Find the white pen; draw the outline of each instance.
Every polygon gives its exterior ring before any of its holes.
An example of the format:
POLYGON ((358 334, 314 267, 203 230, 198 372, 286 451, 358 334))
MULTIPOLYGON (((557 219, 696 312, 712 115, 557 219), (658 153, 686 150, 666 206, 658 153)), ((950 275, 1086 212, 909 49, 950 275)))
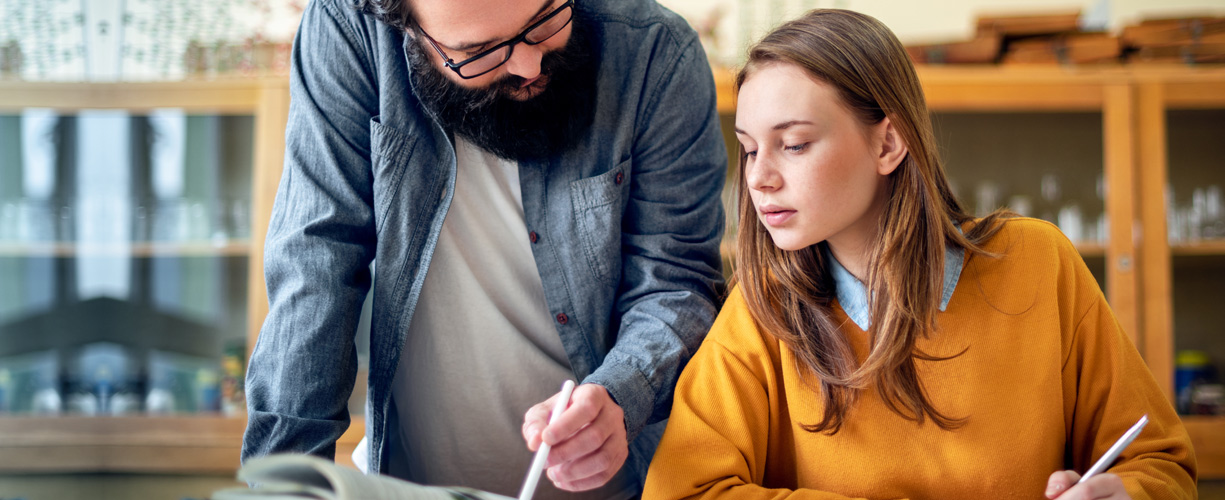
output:
MULTIPOLYGON (((523 487, 519 496, 519 500, 531 500, 540 477, 544 469, 551 446, 542 441, 530 467, 523 487)), ((565 409, 575 386, 574 380, 566 380, 563 385, 559 396, 555 404, 549 419, 549 424, 554 423, 565 409)))
POLYGON ((1148 422, 1147 413, 1121 437, 1107 451, 1080 479, 1077 484, 1081 483, 1102 472, 1114 462, 1122 451, 1129 445, 1145 426, 1148 422))

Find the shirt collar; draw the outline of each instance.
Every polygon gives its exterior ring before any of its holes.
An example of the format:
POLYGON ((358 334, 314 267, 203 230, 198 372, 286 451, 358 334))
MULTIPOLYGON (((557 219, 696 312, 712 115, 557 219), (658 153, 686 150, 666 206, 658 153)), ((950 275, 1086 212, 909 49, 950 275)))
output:
MULTIPOLYGON (((841 265, 826 246, 824 251, 834 278, 837 299, 848 316, 861 329, 866 331, 871 323, 867 291, 865 285, 841 265)), ((944 270, 941 301, 939 307, 940 312, 945 311, 957 285, 964 263, 964 249, 946 244, 944 260, 945 265, 944 270)))

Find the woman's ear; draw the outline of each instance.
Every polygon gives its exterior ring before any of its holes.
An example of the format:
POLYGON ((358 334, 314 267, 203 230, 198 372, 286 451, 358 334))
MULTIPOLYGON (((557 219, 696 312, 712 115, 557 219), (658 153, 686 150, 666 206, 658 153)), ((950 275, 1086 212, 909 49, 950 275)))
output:
POLYGON ((877 171, 881 175, 890 175, 904 159, 908 152, 907 145, 889 118, 885 117, 876 127, 878 127, 879 151, 877 171))

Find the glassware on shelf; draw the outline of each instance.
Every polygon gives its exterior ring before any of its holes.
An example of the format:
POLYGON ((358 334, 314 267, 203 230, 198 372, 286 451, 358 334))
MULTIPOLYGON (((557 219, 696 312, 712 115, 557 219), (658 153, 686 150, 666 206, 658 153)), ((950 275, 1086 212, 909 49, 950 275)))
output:
POLYGON ((1225 414, 1225 385, 1215 384, 1203 384, 1195 387, 1191 395, 1191 404, 1190 413, 1196 415, 1212 415, 1212 416, 1225 414))
POLYGON ((56 236, 56 240, 62 242, 71 242, 77 239, 77 233, 75 225, 77 217, 75 207, 69 203, 63 203, 58 206, 57 211, 58 219, 55 226, 56 236))
POLYGON ((167 388, 161 387, 155 387, 148 390, 145 399, 144 406, 146 413, 154 415, 161 415, 174 413, 176 406, 176 402, 174 394, 167 388))
POLYGON ((236 342, 226 346, 221 362, 220 403, 222 413, 228 415, 236 415, 245 410, 244 375, 244 365, 243 361, 245 350, 245 344, 236 342))
POLYGON ((1092 240, 1102 244, 1106 244, 1110 241, 1109 216, 1107 212, 1103 211, 1098 217, 1095 222, 1095 238, 1092 240))
POLYGON ((70 412, 87 415, 110 415, 134 412, 131 396, 138 388, 138 369, 127 347, 113 342, 94 342, 83 346, 76 352, 70 365, 68 384, 69 390, 68 407, 70 412))
POLYGON ((984 181, 979 183, 976 189, 976 206, 975 211, 976 215, 981 217, 989 214, 1000 206, 1001 191, 999 187, 996 183, 989 181, 984 181))
POLYGON ((209 211, 203 202, 198 200, 193 200, 188 203, 187 208, 187 241, 192 242, 196 242, 211 241, 213 237, 209 216, 209 211))
POLYGON ((221 199, 205 200, 180 198, 158 200, 134 212, 148 222, 141 221, 136 224, 148 224, 148 240, 156 242, 191 243, 209 243, 215 246, 222 246, 232 241, 249 239, 251 230, 250 217, 250 203, 244 199, 221 199))
POLYGON ((43 199, 23 198, 4 202, 0 207, 0 242, 16 243, 53 242, 57 237, 57 224, 59 216, 59 210, 53 202, 43 199))
POLYGON ((1225 201, 1222 197, 1222 189, 1217 184, 1193 189, 1190 205, 1180 207, 1175 201, 1173 190, 1167 186, 1167 229, 1169 241, 1173 243, 1194 243, 1208 239, 1225 239, 1225 201))
POLYGON ((1109 189, 1103 174, 1099 173, 1096 177, 1095 182, 1095 190, 1096 200, 1099 206, 1103 208, 1102 212, 1093 220, 1091 224, 1086 224, 1086 240, 1102 244, 1108 244, 1109 240, 1109 217, 1105 207, 1109 189))
POLYGON ((236 240, 249 240, 251 236, 251 222, 252 218, 250 201, 243 199, 232 199, 226 203, 230 237, 236 240))
POLYGON ((1008 204, 1009 209, 1023 217, 1033 217, 1034 213, 1033 203, 1030 197, 1022 195, 1014 195, 1009 199, 1008 204))
POLYGON ((152 207, 150 240, 156 242, 185 242, 190 241, 193 233, 191 225, 191 218, 188 205, 183 199, 163 199, 156 202, 152 207))
POLYGON ((151 229, 152 221, 150 216, 151 210, 150 206, 144 203, 135 203, 131 212, 132 221, 131 230, 131 241, 136 242, 145 242, 151 240, 151 229))
POLYGON ((1204 220, 1206 213, 1206 194, 1202 188, 1197 188, 1193 191, 1192 198, 1192 203, 1188 210, 1185 220, 1187 237, 1190 241, 1195 242, 1203 239, 1203 234, 1204 220))
POLYGON ((1068 204, 1059 210, 1057 217, 1057 225, 1067 238, 1074 242, 1080 242, 1085 240, 1085 234, 1082 216, 1080 209, 1076 204, 1068 204))
POLYGON ((0 204, 0 242, 14 242, 19 241, 17 236, 18 230, 18 210, 17 203, 13 201, 8 201, 0 204))
POLYGON ((220 367, 216 360, 165 351, 151 350, 148 359, 148 373, 146 399, 146 408, 153 413, 176 413, 217 412, 222 411, 220 367))
POLYGON ((1057 224, 1059 212, 1062 208, 1062 189, 1059 178, 1055 173, 1047 173, 1040 177, 1040 191, 1041 201, 1039 209, 1039 217, 1043 219, 1057 224))
POLYGON ((1187 414, 1191 413, 1192 395, 1198 386, 1214 382, 1215 374, 1211 360, 1205 352, 1196 350, 1184 350, 1178 352, 1175 358, 1175 402, 1176 408, 1180 413, 1187 414))
POLYGON ((62 409, 61 399, 58 391, 59 381, 59 363, 54 351, 39 351, 0 358, 0 413, 23 414, 59 414, 62 409))
POLYGON ((1204 213, 1202 222, 1203 226, 1201 234, 1204 238, 1211 239, 1216 239, 1225 238, 1225 205, 1222 199, 1222 191, 1219 185, 1209 185, 1204 190, 1204 213))

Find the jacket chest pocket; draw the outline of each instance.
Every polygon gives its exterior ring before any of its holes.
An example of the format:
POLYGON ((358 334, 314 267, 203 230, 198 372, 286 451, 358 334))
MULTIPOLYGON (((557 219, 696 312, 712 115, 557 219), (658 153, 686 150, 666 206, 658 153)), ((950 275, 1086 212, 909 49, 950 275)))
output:
POLYGON ((376 117, 370 120, 370 137, 371 165, 373 177, 373 191, 377 233, 381 234, 389 215, 389 211, 396 194, 401 191, 401 185, 416 143, 416 134, 409 134, 383 124, 376 117))
POLYGON ((610 282, 619 279, 621 259, 621 222, 630 187, 631 160, 625 160, 609 171, 599 175, 573 181, 570 185, 572 205, 578 231, 579 245, 594 277, 603 282, 610 282))

